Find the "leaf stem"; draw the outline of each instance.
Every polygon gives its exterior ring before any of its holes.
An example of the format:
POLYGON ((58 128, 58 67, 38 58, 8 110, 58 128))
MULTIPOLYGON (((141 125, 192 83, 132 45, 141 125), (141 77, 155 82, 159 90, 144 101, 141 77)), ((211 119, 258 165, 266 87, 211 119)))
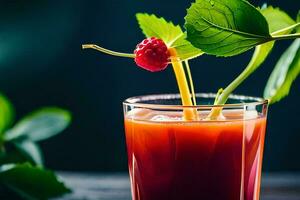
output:
POLYGON ((253 72, 252 67, 252 65, 248 65, 240 75, 224 89, 222 93, 219 97, 216 102, 216 104, 220 105, 224 105, 226 102, 229 96, 241 83, 242 82, 253 72))
POLYGON ((272 36, 273 40, 280 40, 289 39, 293 39, 300 38, 300 33, 294 33, 296 34, 281 35, 272 36))
MULTIPOLYGON (((265 50, 264 47, 262 50, 262 45, 260 45, 256 47, 253 55, 252 58, 247 66, 238 77, 225 88, 215 101, 215 105, 224 105, 229 97, 229 96, 242 82, 252 74, 263 61, 264 60, 258 59, 257 61, 257 57, 265 50)), ((277 35, 293 28, 300 26, 300 22, 291 26, 272 33, 272 40, 291 39, 300 38, 300 33, 291 34, 285 35, 277 35)), ((210 119, 217 119, 220 115, 222 111, 222 108, 213 108, 209 116, 210 119)), ((269 53, 263 52, 263 53, 267 54, 264 56, 268 56, 269 53)), ((275 44, 273 40, 273 44, 271 42, 270 45, 271 45, 275 44)))
MULTIPOLYGON (((261 46, 257 46, 252 57, 252 58, 247 66, 237 78, 227 86, 224 90, 218 91, 217 97, 214 103, 214 105, 224 105, 228 99, 231 93, 246 79, 258 68, 256 67, 254 67, 256 63, 256 58, 260 53, 261 49, 261 46)), ((220 107, 216 107, 218 108, 213 108, 211 112, 208 117, 209 119, 213 120, 217 119, 221 116, 222 108, 220 107)))
POLYGON ((217 103, 217 99, 218 100, 223 91, 223 88, 220 88, 217 93, 215 98, 214 105, 218 104, 217 103))
POLYGON ((296 28, 299 26, 300 26, 300 22, 295 24, 294 24, 285 28, 281 29, 271 33, 272 36, 276 36, 276 35, 284 33, 289 30, 296 28))
POLYGON ((83 44, 82 47, 82 49, 93 49, 101 52, 107 54, 115 56, 124 57, 131 58, 135 58, 135 54, 123 53, 114 51, 107 49, 104 48, 94 44, 83 44))

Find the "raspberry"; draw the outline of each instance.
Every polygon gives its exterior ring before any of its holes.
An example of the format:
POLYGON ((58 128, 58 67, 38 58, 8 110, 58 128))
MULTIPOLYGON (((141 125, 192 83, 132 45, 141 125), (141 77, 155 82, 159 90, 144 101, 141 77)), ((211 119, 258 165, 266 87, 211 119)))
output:
POLYGON ((135 56, 135 61, 138 66, 144 69, 152 72, 156 72, 164 70, 168 65, 169 53, 168 48, 164 42, 160 39, 153 37, 145 39, 140 43, 138 44, 134 52, 135 56))

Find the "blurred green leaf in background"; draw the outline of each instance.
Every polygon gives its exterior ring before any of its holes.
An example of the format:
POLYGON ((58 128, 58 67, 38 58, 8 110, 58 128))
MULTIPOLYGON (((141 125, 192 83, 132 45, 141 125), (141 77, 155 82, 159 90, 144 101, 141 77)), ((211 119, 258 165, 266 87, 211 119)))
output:
POLYGON ((28 114, 13 126, 14 116, 14 109, 11 103, 4 95, 0 94, 0 151, 0 189, 5 197, 5 191, 9 191, 24 199, 47 199, 53 197, 59 196, 70 191, 55 175, 54 173, 43 168, 43 156, 40 147, 36 142, 50 138, 63 131, 71 122, 71 114, 67 111, 63 109, 55 107, 45 107, 28 114))
POLYGON ((25 199, 33 200, 38 199, 40 200, 45 199, 52 197, 60 196, 62 194, 70 192, 70 191, 56 176, 52 171, 46 170, 40 167, 35 167, 28 163, 22 164, 13 164, 3 165, 0 169, 0 181, 3 185, 17 193, 21 197, 25 199))

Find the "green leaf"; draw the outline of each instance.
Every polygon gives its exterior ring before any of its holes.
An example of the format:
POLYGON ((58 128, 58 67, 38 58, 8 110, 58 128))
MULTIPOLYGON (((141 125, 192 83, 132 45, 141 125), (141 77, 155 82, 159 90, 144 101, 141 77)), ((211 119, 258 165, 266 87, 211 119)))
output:
POLYGON ((18 165, 10 164, 1 166, 0 171, 0 182, 9 188, 17 193, 22 197, 26 199, 33 200, 45 200, 50 198, 57 197, 70 192, 70 190, 56 177, 54 173, 48 170, 45 170, 39 167, 34 167, 27 163, 18 165))
POLYGON ((143 32, 146 37, 156 37, 161 39, 169 46, 179 37, 183 34, 183 33, 179 25, 175 25, 171 22, 167 22, 164 18, 159 18, 154 15, 150 15, 145 13, 137 13, 136 16, 139 25, 143 32))
POLYGON ((14 118, 14 109, 11 103, 4 95, 0 94, 0 135, 8 128, 12 125, 14 118))
POLYGON ((192 59, 197 57, 203 54, 204 52, 199 49, 195 48, 190 42, 186 40, 186 33, 185 33, 180 37, 173 43, 171 47, 175 48, 177 52, 178 56, 182 60, 192 59))
MULTIPOLYGON (((299 23, 300 23, 300 10, 299 10, 297 15, 296 22, 299 23)), ((300 28, 299 26, 296 30, 296 32, 300 32, 300 28)))
POLYGON ((21 163, 28 162, 28 158, 26 156, 16 149, 16 147, 12 146, 14 147, 10 147, 14 149, 10 149, 8 153, 7 151, 1 156, 0 161, 0 166, 4 164, 13 163, 21 163))
MULTIPOLYGON (((216 99, 215 104, 225 104, 230 94, 249 76, 263 63, 268 56, 272 50, 275 43, 275 41, 272 41, 256 46, 252 57, 249 63, 243 72, 227 87, 225 89, 222 93, 218 99, 216 99)), ((269 26, 272 31, 277 31, 283 29, 292 25, 295 23, 288 15, 279 9, 278 8, 274 9, 273 7, 267 7, 263 9, 262 8, 261 12, 265 17, 268 22, 269 26)), ((290 32, 293 30, 289 29, 278 33, 278 35, 291 33, 290 32)))
POLYGON ((262 14, 254 7, 245 0, 198 0, 188 9, 187 13, 185 26, 187 30, 187 40, 191 42, 196 47, 209 54, 220 56, 231 56, 239 54, 246 51, 255 46, 273 40, 269 33, 268 23, 262 14))
POLYGON ((282 55, 276 65, 268 81, 264 91, 264 97, 268 99, 270 99, 271 103, 274 103, 279 101, 283 98, 288 95, 292 84, 295 79, 296 79, 300 72, 300 39, 296 39, 292 44, 282 55))
POLYGON ((6 164, 9 163, 20 163, 29 162, 34 165, 44 166, 43 165, 43 159, 39 146, 31 141, 18 139, 19 140, 13 140, 5 143, 5 150, 0 157, 0 165, 6 164), (34 144, 29 144, 32 143, 34 144))
POLYGON ((253 72, 263 63, 270 53, 274 45, 274 41, 273 41, 271 42, 270 42, 260 45, 256 47, 251 60, 248 66, 251 68, 251 73, 253 72))
POLYGON ((19 121, 13 128, 6 132, 5 139, 10 140, 18 138, 23 137, 27 138, 33 141, 37 141, 44 140, 53 136, 59 133, 65 129, 69 125, 71 120, 71 116, 69 112, 65 110, 59 108, 51 107, 43 108, 30 114, 19 121))
POLYGON ((41 150, 38 144, 35 143, 29 140, 25 140, 27 139, 23 140, 19 140, 13 141, 13 142, 15 146, 28 160, 37 165, 42 166, 43 166, 43 158, 41 150))
MULTIPOLYGON (((268 23, 269 27, 269 29, 271 33, 282 29, 290 26, 296 23, 290 16, 283 11, 278 8, 275 8, 271 6, 269 6, 266 8, 261 10, 261 12, 266 19, 268 23)), ((291 31, 284 33, 285 34, 289 33, 291 31)))
MULTIPOLYGON (((273 32, 283 29, 297 23, 283 11, 278 8, 274 8, 270 6, 266 8, 261 10, 261 12, 266 19, 268 23, 269 27, 269 29, 273 32)), ((274 45, 275 41, 273 41, 257 46, 253 55, 251 62, 253 71, 259 67, 264 61, 270 53, 274 45)), ((289 34, 293 30, 287 30, 285 31, 280 33, 279 35, 289 34)))
POLYGON ((168 47, 175 48, 177 52, 178 57, 183 60, 194 58, 203 54, 203 52, 193 46, 192 46, 190 42, 186 40, 186 35, 182 30, 179 25, 175 25, 171 22, 167 22, 164 18, 160 18, 154 15, 150 15, 145 13, 138 13, 136 16, 139 24, 144 34, 147 38, 152 37, 160 38, 161 39, 166 43, 168 47))
MULTIPOLYGON (((278 8, 274 8, 270 6, 266 8, 261 10, 261 12, 267 21, 269 26, 269 29, 273 32, 283 29, 297 23, 283 11, 278 8)), ((252 71, 256 70, 264 61, 270 53, 274 45, 275 41, 272 41, 267 43, 257 46, 253 55, 250 65, 252 65, 252 71)), ((287 30, 285 31, 280 33, 280 35, 289 34, 293 30, 287 30)))

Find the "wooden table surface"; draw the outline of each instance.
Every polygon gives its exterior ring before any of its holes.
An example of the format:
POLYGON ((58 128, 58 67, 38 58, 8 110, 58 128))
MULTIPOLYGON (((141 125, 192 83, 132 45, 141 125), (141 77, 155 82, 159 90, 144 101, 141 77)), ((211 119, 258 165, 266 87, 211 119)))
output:
MULTIPOLYGON (((57 199, 55 200, 131 200, 130 191, 130 185, 128 175, 120 173, 118 174, 103 174, 81 173, 59 172, 61 178, 65 181, 67 185, 73 189, 73 193, 57 199)), ((263 175, 261 196, 261 200, 300 200, 300 173, 296 174, 288 173, 274 173, 272 174, 265 174, 263 175)))

